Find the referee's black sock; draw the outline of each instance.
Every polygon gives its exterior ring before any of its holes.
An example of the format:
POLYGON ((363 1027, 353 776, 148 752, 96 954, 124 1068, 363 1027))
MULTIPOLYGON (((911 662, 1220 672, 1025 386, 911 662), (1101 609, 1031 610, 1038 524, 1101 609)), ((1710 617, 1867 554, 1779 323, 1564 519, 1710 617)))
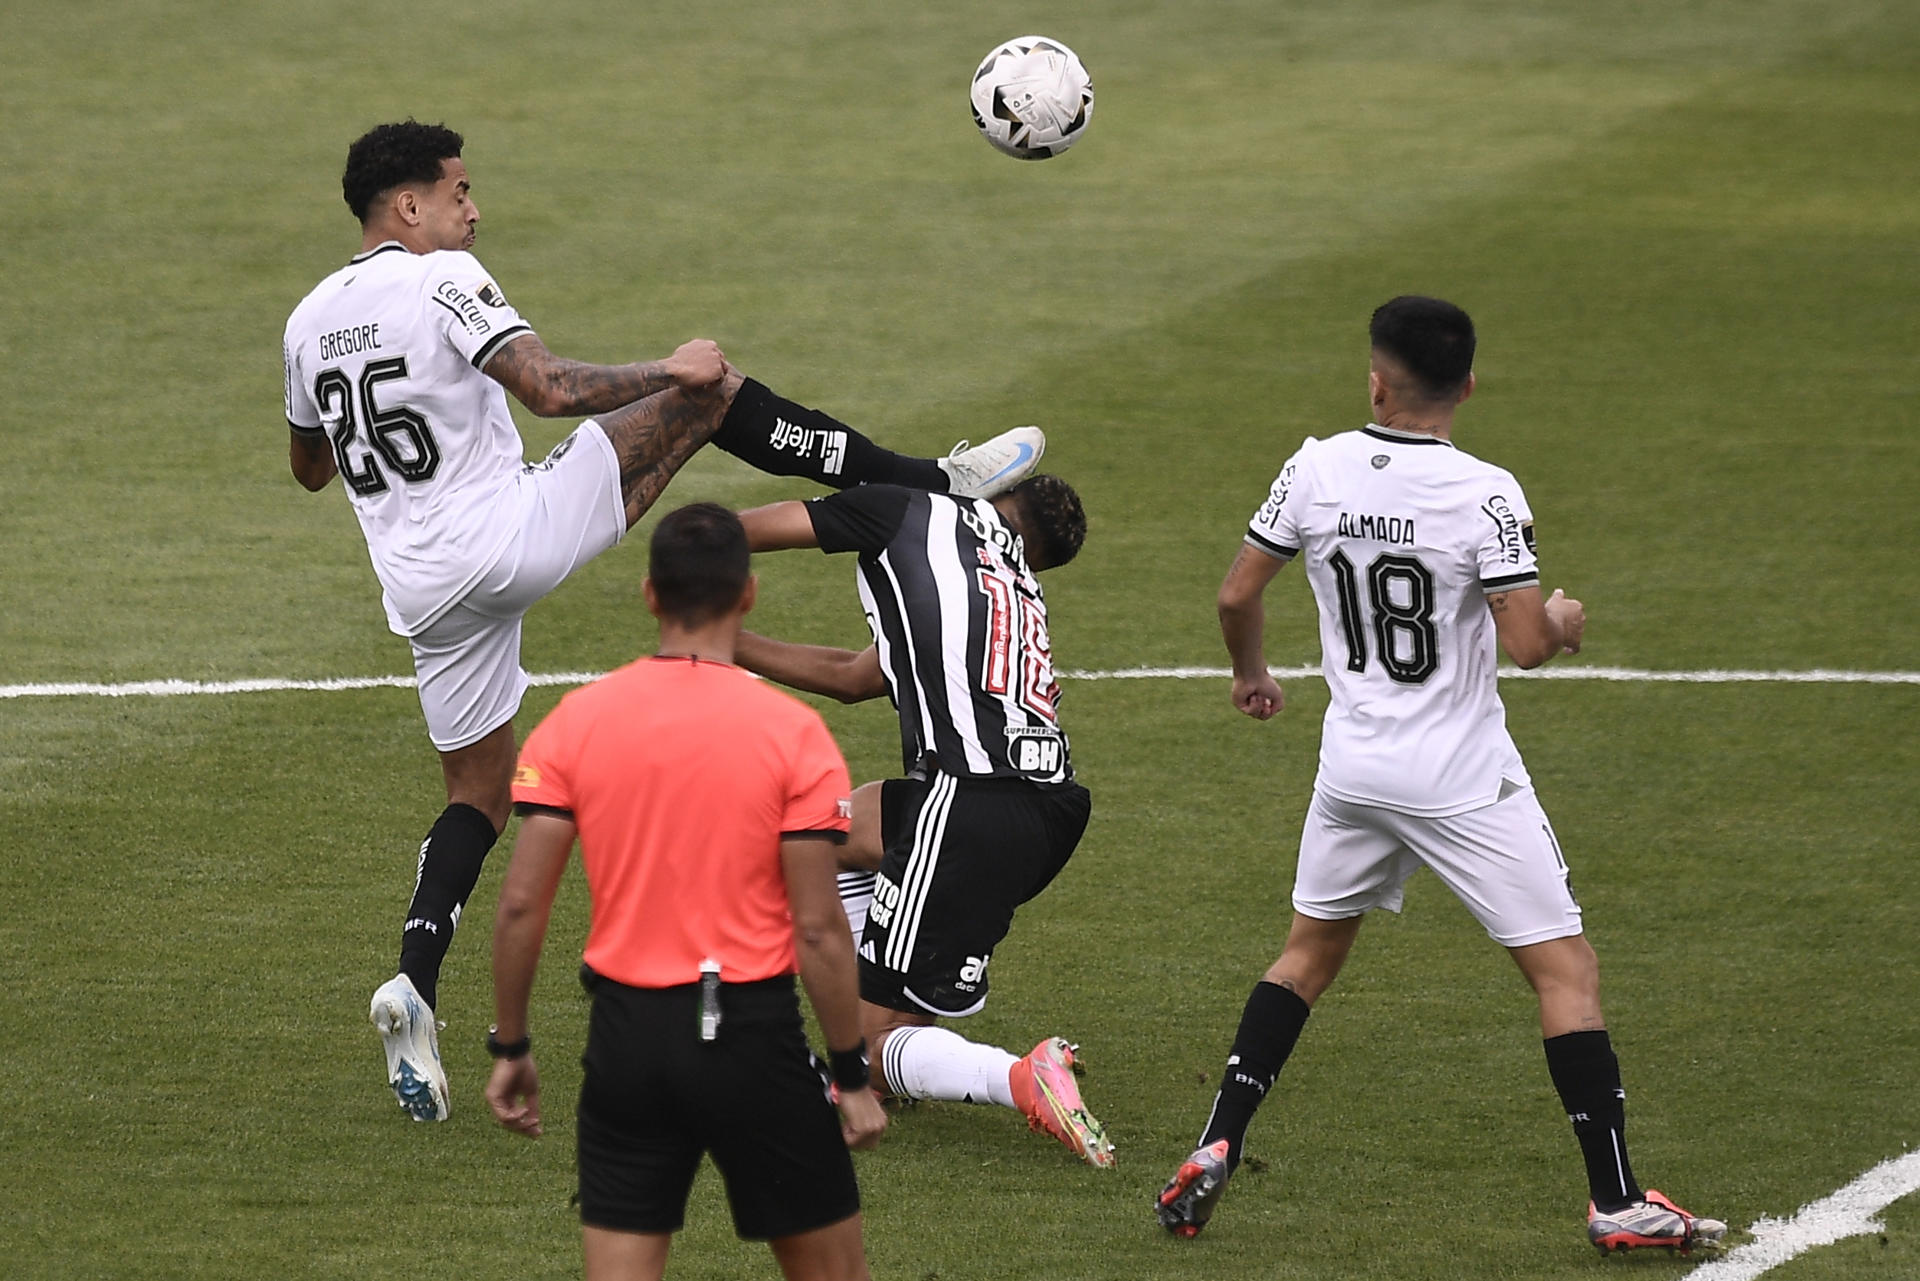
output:
POLYGON ((1644 1198, 1632 1172, 1624 1138, 1624 1097, 1618 1064, 1606 1030, 1569 1032, 1543 1041, 1551 1078, 1573 1125, 1586 1166, 1592 1200, 1599 1212, 1613 1212, 1644 1198))
POLYGON ((738 391, 712 443, 759 470, 773 475, 801 476, 838 489, 873 483, 887 483, 936 492, 948 491, 948 476, 935 460, 896 454, 828 415, 779 397, 764 385, 748 377, 738 391))
POLYGON ((1255 986, 1245 1005, 1212 1112, 1198 1146, 1205 1147, 1225 1137, 1229 1143, 1228 1162, 1230 1171, 1238 1166, 1247 1128, 1293 1049, 1312 1008, 1296 992, 1264 980, 1255 986))
POLYGON ((420 849, 417 881, 402 932, 399 971, 409 977, 429 1007, 437 1006, 437 979, 459 917, 478 880, 485 858, 499 836, 489 819, 479 810, 466 804, 451 804, 440 814, 420 849))

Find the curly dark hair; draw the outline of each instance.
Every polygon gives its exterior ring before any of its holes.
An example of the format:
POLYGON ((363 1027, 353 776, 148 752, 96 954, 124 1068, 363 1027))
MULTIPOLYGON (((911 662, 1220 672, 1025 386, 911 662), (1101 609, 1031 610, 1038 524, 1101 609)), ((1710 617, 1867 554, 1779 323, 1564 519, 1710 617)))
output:
POLYGON ((1372 346, 1403 364, 1430 401, 1457 398, 1472 371, 1476 340, 1473 324, 1465 311, 1450 302, 1423 296, 1399 296, 1380 306, 1373 314, 1368 328, 1372 346))
POLYGON ((343 197, 356 219, 365 224, 373 201, 383 193, 405 184, 433 184, 442 178, 442 161, 460 157, 464 143, 463 136, 439 124, 429 125, 410 119, 403 122, 383 124, 371 129, 351 144, 342 180, 343 197))
POLYGON ((1050 474, 1039 474, 1026 479, 1009 492, 1017 504, 1024 533, 1037 547, 1042 568, 1058 567, 1073 560, 1083 545, 1086 533, 1086 517, 1079 496, 1063 479, 1050 474))

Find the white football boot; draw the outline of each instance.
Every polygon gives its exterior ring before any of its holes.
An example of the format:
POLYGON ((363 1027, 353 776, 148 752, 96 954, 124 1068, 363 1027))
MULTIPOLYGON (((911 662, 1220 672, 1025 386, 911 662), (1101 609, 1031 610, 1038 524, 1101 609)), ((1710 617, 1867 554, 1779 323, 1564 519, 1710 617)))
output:
POLYGON ((388 1080, 401 1107, 416 1121, 444 1121, 449 1116, 449 1090, 437 1045, 437 1028, 432 1010, 424 1002, 410 978, 402 973, 380 986, 371 999, 370 1018, 381 1036, 386 1056, 388 1080))
POLYGON ((964 440, 957 444, 947 458, 935 460, 949 478, 949 492, 959 498, 990 499, 1009 490, 1034 472, 1046 448, 1045 434, 1038 427, 1025 426, 1009 430, 977 446, 971 446, 964 440))

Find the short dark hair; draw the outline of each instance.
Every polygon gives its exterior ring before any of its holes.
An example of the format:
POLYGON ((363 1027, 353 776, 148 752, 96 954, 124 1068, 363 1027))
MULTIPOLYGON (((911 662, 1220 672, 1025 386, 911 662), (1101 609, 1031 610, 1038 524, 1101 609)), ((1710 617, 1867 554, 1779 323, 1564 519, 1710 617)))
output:
POLYGON ((1392 357, 1406 369, 1430 400, 1452 399, 1462 391, 1472 371, 1476 342, 1472 321, 1464 310, 1444 300, 1419 296, 1399 296, 1380 306, 1372 315, 1369 331, 1372 347, 1392 357))
POLYGON ((1064 565, 1074 559, 1083 545, 1086 533, 1086 518, 1079 496, 1063 479, 1050 474, 1038 474, 1022 482, 1009 492, 1018 507, 1020 521, 1026 538, 1035 543, 1041 559, 1048 568, 1064 565))
POLYGON ((441 180, 443 161, 460 157, 464 143, 463 136, 441 125, 423 124, 408 118, 405 122, 382 124, 368 131, 350 145, 342 181, 343 196, 349 208, 364 226, 374 200, 383 193, 403 185, 418 183, 430 185, 441 180))
POLYGON ((651 536, 648 573, 661 614, 684 626, 699 626, 724 616, 738 604, 750 577, 750 551, 744 527, 734 512, 719 504, 704 502, 681 507, 662 518, 651 536))

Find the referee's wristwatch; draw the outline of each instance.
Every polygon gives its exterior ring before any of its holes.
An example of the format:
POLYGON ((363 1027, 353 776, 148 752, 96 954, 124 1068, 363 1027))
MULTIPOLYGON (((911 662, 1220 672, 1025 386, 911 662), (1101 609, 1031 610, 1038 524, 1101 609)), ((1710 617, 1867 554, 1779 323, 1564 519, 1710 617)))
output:
POLYGON ((497 1027, 489 1027, 486 1038, 486 1048, 490 1056, 498 1060, 515 1060, 526 1057, 530 1053, 531 1045, 530 1031, 514 1042, 502 1042, 497 1037, 497 1027))

